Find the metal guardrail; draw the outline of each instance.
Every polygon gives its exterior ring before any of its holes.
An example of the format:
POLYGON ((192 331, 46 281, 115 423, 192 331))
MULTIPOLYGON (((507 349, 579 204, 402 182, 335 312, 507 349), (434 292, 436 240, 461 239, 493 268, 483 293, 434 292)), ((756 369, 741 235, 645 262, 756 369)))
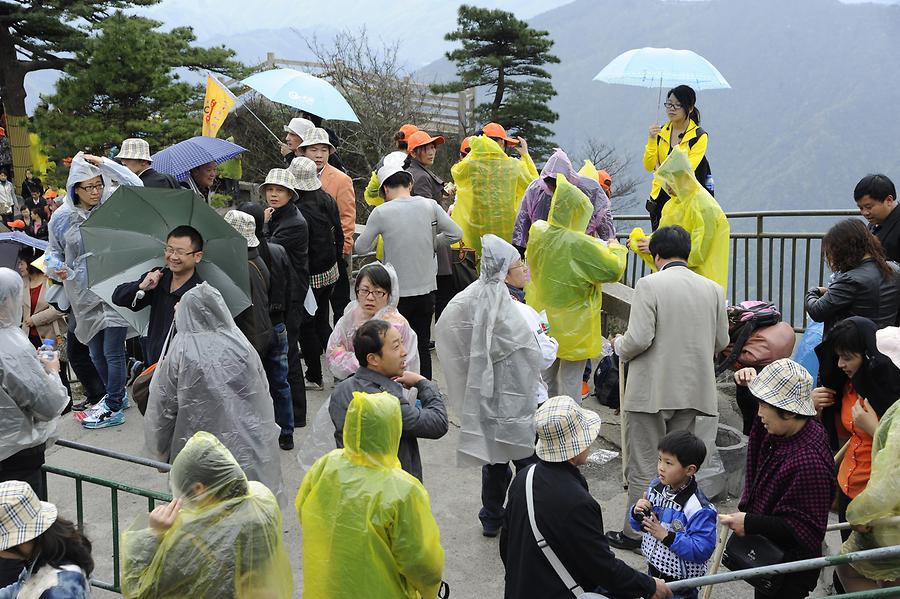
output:
MULTIPOLYGON (((797 210, 744 212, 727 212, 731 233, 728 299, 732 304, 749 299, 772 300, 782 312, 784 319, 799 331, 804 330, 808 321, 803 300, 808 287, 822 285, 829 270, 822 251, 822 239, 829 226, 838 220, 859 215, 857 210, 797 210), (773 219, 791 219, 792 225, 799 221, 822 223, 815 232, 776 230, 770 228, 773 219)), ((637 280, 650 272, 646 265, 635 253, 629 252, 623 283, 633 287, 637 280)), ((626 241, 632 226, 627 226, 627 231, 621 225, 649 225, 649 215, 614 215, 617 226, 623 229, 616 237, 621 241, 626 241)))
MULTIPOLYGON (((152 511, 158 502, 168 502, 172 500, 171 494, 151 490, 59 467, 43 464, 42 475, 46 489, 47 474, 52 474, 75 480, 76 520, 79 530, 84 528, 84 496, 83 485, 86 483, 110 489, 113 556, 113 582, 106 582, 92 577, 90 581, 92 586, 117 593, 121 592, 120 584, 119 533, 120 528, 118 502, 120 492, 147 498, 148 502, 148 511, 152 511)), ((56 445, 135 464, 156 468, 166 473, 172 468, 169 464, 67 440, 58 439, 56 445)))

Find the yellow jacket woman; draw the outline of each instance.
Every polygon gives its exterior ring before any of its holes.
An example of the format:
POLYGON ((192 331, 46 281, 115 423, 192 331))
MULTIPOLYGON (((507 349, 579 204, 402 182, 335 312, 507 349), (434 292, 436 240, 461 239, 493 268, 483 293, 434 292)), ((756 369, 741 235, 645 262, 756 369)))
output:
POLYGON ((344 447, 330 452, 316 461, 304 478, 296 498, 296 507, 302 529, 303 549, 304 596, 319 599, 366 599, 435 598, 439 590, 444 563, 444 552, 440 544, 440 533, 431 511, 427 491, 417 479, 402 470, 397 456, 402 427, 400 405, 397 398, 387 393, 370 394, 355 392, 347 412, 343 430, 344 447))

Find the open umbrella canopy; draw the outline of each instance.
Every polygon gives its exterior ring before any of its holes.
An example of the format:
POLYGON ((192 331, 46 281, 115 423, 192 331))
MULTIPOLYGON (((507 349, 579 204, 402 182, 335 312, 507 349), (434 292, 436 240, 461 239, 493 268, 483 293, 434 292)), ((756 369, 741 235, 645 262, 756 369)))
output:
POLYGON ((243 147, 223 139, 203 136, 198 136, 179 142, 152 155, 153 167, 157 171, 171 175, 181 181, 186 180, 191 169, 212 162, 219 164, 237 156, 247 150, 243 147))
POLYGON ((257 91, 273 102, 284 104, 307 112, 327 120, 360 121, 345 98, 333 85, 323 79, 289 68, 282 68, 257 73, 240 82, 257 91))
POLYGON ((665 86, 670 87, 686 84, 698 90, 711 89, 723 89, 731 87, 722 75, 708 60, 690 50, 677 50, 669 48, 659 48, 647 47, 627 51, 615 58, 595 76, 594 80, 608 83, 652 88, 665 86))
POLYGON ((31 237, 19 231, 0 233, 0 267, 6 267, 15 270, 19 253, 23 246, 30 247, 45 251, 48 244, 47 241, 42 240, 31 237))
MULTIPOLYGON (((203 257, 198 267, 199 276, 221 292, 232 315, 237 315, 251 305, 246 240, 218 214, 190 191, 140 187, 122 186, 103 204, 94 210, 80 228, 87 257, 88 282, 91 290, 112 305, 111 298, 118 284, 134 281, 153 268, 164 266, 164 248, 167 234, 178 225, 190 225, 199 231, 204 240, 203 257)), ((137 312, 113 306, 139 333, 144 334, 149 320, 149 308, 137 312)))

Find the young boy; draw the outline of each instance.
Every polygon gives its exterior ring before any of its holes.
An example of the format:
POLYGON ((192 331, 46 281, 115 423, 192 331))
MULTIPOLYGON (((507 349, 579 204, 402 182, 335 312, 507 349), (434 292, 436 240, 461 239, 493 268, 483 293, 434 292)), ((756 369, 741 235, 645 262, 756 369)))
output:
MULTIPOLYGON (((688 431, 675 431, 662 438, 658 446, 658 478, 651 482, 645 498, 639 499, 630 511, 632 529, 643 530, 641 550, 648 562, 649 574, 668 582, 705 575, 707 571, 707 563, 716 546, 716 510, 697 485, 695 475, 706 457, 706 446, 700 439, 688 431)), ((689 599, 698 597, 698 588, 679 592, 677 596, 689 599)))

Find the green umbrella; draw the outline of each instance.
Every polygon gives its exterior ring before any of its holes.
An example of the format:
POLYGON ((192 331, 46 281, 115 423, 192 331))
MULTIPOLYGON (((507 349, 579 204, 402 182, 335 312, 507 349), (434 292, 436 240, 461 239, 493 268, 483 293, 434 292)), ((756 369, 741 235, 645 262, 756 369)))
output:
MULTIPOLYGON (((111 305, 112 294, 118 285, 136 280, 152 268, 164 266, 164 250, 166 237, 171 230, 180 225, 190 225, 199 231, 204 241, 203 258, 198 267, 199 276, 221 292, 232 315, 237 315, 251 305, 246 240, 217 213, 196 196, 192 191, 122 186, 91 214, 80 228, 87 258, 87 270, 90 289, 111 305)), ((140 334, 145 334, 149 318, 149 308, 137 312, 113 306, 140 334)))

